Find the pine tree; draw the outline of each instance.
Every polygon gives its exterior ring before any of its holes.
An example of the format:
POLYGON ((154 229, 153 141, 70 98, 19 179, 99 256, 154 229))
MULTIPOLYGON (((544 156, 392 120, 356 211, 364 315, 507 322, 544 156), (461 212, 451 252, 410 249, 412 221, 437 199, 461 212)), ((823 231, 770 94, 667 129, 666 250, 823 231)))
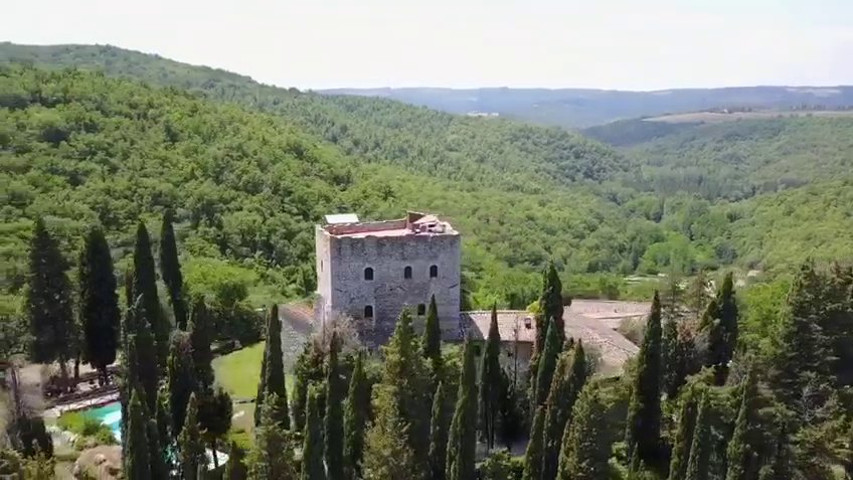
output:
POLYGON ((31 361, 37 363, 59 362, 63 379, 68 380, 67 363, 73 356, 70 339, 75 335, 75 329, 72 310, 71 288, 66 274, 67 263, 60 251, 59 244, 48 232, 43 221, 40 217, 36 220, 29 253, 28 289, 26 291, 25 306, 28 319, 31 338, 29 352, 31 361))
POLYGON ((326 385, 326 403, 324 427, 325 450, 324 454, 328 478, 343 479, 344 475, 343 443, 344 439, 343 412, 343 406, 345 399, 345 386, 338 359, 338 354, 340 347, 337 333, 333 331, 330 343, 328 359, 326 385))
POLYGON ((109 247, 100 228, 91 228, 88 232, 80 255, 78 284, 79 288, 79 322, 82 327, 84 339, 83 350, 83 357, 94 368, 98 370, 105 385, 109 382, 107 367, 115 361, 118 348, 120 321, 116 280, 113 270, 113 265, 109 247))
POLYGON ((681 406, 678 421, 678 425, 672 451, 669 473, 669 480, 683 480, 686 474, 694 433, 697 411, 696 399, 693 395, 689 395, 681 400, 681 406))
POLYGON ((465 480, 473 478, 475 465, 477 398, 475 362, 474 348, 470 339, 466 339, 463 349, 463 362, 456 405, 450 428, 448 445, 446 455, 446 480, 465 480))
MULTIPOLYGON (((388 388, 388 395, 392 396, 397 406, 396 412, 403 420, 407 426, 405 430, 406 440, 414 455, 416 470, 409 473, 411 478, 420 478, 427 475, 428 468, 429 436, 429 418, 425 414, 431 407, 431 382, 428 365, 420 353, 412 324, 410 312, 404 309, 399 318, 394 333, 389 342, 384 348, 385 362, 380 385, 388 388)), ((476 412, 470 420, 476 430, 476 412)), ((476 403, 476 395, 471 400, 476 403)))
POLYGON ((442 363, 441 344, 441 329, 434 295, 432 295, 428 309, 423 336, 423 356, 428 359, 433 369, 433 375, 438 375, 442 363))
POLYGON ((245 463, 245 452, 232 440, 229 452, 229 457, 222 479, 225 480, 246 480, 248 477, 248 470, 245 463))
POLYGON ((450 416, 444 384, 440 382, 433 397, 433 405, 431 411, 430 447, 429 454, 431 476, 429 477, 433 480, 445 480, 447 444, 448 444, 448 427, 447 420, 450 416))
POLYGON ((277 417, 276 406, 282 403, 276 393, 270 393, 266 398, 266 402, 262 405, 261 420, 255 431, 255 441, 248 458, 249 478, 253 480, 292 480, 297 478, 293 457, 293 446, 285 430, 281 428, 277 417))
POLYGON ((633 449, 636 444, 638 459, 652 468, 659 467, 659 455, 661 416, 661 349, 662 336, 661 325, 661 311, 659 295, 655 292, 645 331, 645 335, 639 351, 636 369, 632 383, 632 394, 628 413, 625 444, 629 447, 628 458, 634 455, 633 449))
POLYGON ((184 331, 175 331, 172 336, 169 356, 167 362, 167 382, 169 410, 172 421, 172 434, 176 439, 184 427, 184 421, 190 399, 198 389, 198 385, 192 360, 192 348, 189 337, 184 331))
MULTIPOLYGON (((304 441, 302 453, 302 469, 301 480, 322 480, 326 478, 323 456, 324 448, 323 422, 320 415, 319 394, 316 387, 312 387, 309 391, 306 416, 306 423, 303 437, 304 441)), ((343 478, 341 477, 333 477, 330 472, 330 478, 343 478)))
POLYGON ((587 365, 585 353, 582 342, 578 341, 572 350, 561 354, 553 379, 549 395, 545 405, 546 411, 544 436, 542 478, 547 479, 555 478, 557 472, 561 445, 566 425, 572 421, 571 415, 573 407, 587 379, 587 365))
POLYGON ((400 393, 394 391, 399 387, 381 383, 375 387, 375 398, 374 402, 375 418, 365 436, 365 445, 363 469, 363 479, 368 480, 424 480, 429 478, 427 473, 423 471, 416 461, 414 452, 409 443, 409 425, 399 411, 397 399, 400 393))
POLYGON ((185 424, 178 437, 178 443, 180 455, 180 465, 183 478, 189 480, 195 480, 199 465, 206 465, 206 457, 204 445, 199 428, 198 415, 199 411, 197 398, 195 393, 192 393, 189 398, 184 416, 185 418, 185 424))
POLYGON ((144 224, 140 221, 137 228, 135 249, 133 257, 134 263, 134 276, 133 291, 135 295, 141 296, 147 318, 153 331, 157 355, 157 364, 161 369, 165 368, 169 347, 170 327, 167 320, 162 315, 156 283, 156 274, 154 262, 151 252, 150 239, 148 232, 144 224))
POLYGON ((607 431, 607 408, 602 397, 601 390, 596 382, 587 382, 573 408, 572 422, 567 423, 563 437, 559 460, 558 475, 558 480, 596 480, 610 478, 610 469, 608 462, 610 455, 610 446, 607 431))
POLYGON ((264 402, 267 396, 273 393, 278 396, 279 406, 275 409, 279 426, 284 429, 289 429, 289 417, 287 405, 287 396, 281 344, 281 326, 278 314, 278 305, 272 305, 267 323, 267 335, 264 359, 264 376, 263 380, 264 390, 263 394, 256 402, 256 408, 264 402))
MULTIPOLYGON (((206 390, 203 397, 200 397, 199 408, 199 421, 200 427, 203 431, 203 438, 210 446, 213 452, 217 451, 218 440, 226 435, 231 428, 233 409, 232 401, 230 396, 222 387, 217 387, 215 391, 206 390)), ((214 469, 218 469, 218 457, 213 455, 214 469)))
POLYGON ((726 480, 753 480, 757 478, 759 468, 757 455, 759 446, 752 442, 752 432, 755 426, 756 418, 756 403, 757 389, 753 371, 750 369, 741 386, 741 400, 733 434, 728 444, 727 455, 727 462, 728 468, 726 480))
POLYGON ((708 398, 709 394, 705 393, 701 401, 696 419, 693 439, 692 440, 689 459, 686 473, 685 480, 709 480, 710 461, 713 445, 713 441, 711 429, 711 416, 709 399, 708 398))
POLYGON ((544 348, 540 356, 535 384, 536 387, 533 399, 533 406, 543 405, 547 399, 558 358, 560 354, 562 345, 557 329, 557 322, 550 322, 544 348))
POLYGON ((490 326, 480 370, 480 379, 478 400, 480 433, 490 451, 494 446, 498 423, 501 394, 502 371, 500 361, 501 336, 498 329, 497 312, 496 305, 493 305, 490 326))
POLYGON ((126 480, 151 480, 150 457, 148 449, 147 428, 147 422, 145 418, 145 409, 138 391, 134 389, 129 403, 128 410, 126 433, 123 437, 123 470, 126 480))
POLYGON ((307 399, 308 387, 313 383, 323 382, 325 373, 323 368, 324 356, 314 341, 306 342, 303 350, 297 358, 294 367, 294 382, 290 408, 293 418, 293 426, 295 431, 304 431, 305 415, 307 404, 307 399))
POLYGON ((171 209, 167 209, 163 216, 161 231, 159 257, 161 274, 167 289, 174 315, 176 326, 180 329, 186 328, 187 315, 183 295, 183 282, 173 226, 173 213, 171 209))
POLYGON ((543 478, 544 433, 545 419, 546 414, 544 406, 538 406, 535 413, 529 441, 525 454, 524 461, 524 470, 522 480, 539 480, 543 478))
POLYGON ((345 478, 349 480, 356 480, 361 477, 361 466, 364 449, 364 436, 366 427, 370 414, 370 398, 371 388, 364 370, 364 354, 360 352, 356 359, 350 383, 344 411, 344 452, 345 478))
POLYGON ((192 347, 192 357, 195 373, 195 377, 201 391, 206 391, 212 388, 214 379, 212 364, 213 357, 210 346, 212 341, 211 327, 210 322, 210 315, 204 300, 203 296, 198 296, 194 301, 188 327, 189 336, 189 340, 192 347))

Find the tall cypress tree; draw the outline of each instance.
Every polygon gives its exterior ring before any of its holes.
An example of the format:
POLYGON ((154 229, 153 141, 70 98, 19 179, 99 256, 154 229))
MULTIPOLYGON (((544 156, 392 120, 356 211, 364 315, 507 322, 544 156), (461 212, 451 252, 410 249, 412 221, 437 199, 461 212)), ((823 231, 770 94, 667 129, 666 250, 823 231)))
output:
POLYGON ((475 466, 477 400, 476 377, 473 343, 467 337, 463 349, 463 362, 455 412, 450 426, 448 446, 446 456, 446 480, 465 480, 473 478, 475 466))
POLYGON ((26 293, 25 306, 32 340, 29 347, 30 360, 37 363, 49 363, 58 360, 64 380, 68 378, 67 363, 73 356, 70 339, 74 336, 74 323, 72 309, 71 288, 66 273, 67 263, 60 251, 58 242, 49 234, 43 221, 40 217, 36 220, 32 238, 30 242, 28 282, 26 293))
POLYGON ((544 348, 541 354, 536 375, 533 403, 534 407, 544 404, 547 399, 559 355, 563 344, 560 339, 558 332, 558 326, 556 322, 550 322, 544 348))
MULTIPOLYGON (((305 430, 303 436, 304 441, 302 453, 302 467, 301 480, 324 480, 326 477, 323 458, 324 444, 323 425, 322 419, 320 415, 319 394, 316 387, 311 387, 309 391, 307 406, 305 430)), ((330 475, 329 478, 343 478, 341 477, 334 477, 330 475)))
POLYGON ((638 458, 645 464, 654 468, 659 467, 661 412, 661 347, 662 339, 660 296, 655 292, 649 317, 647 323, 644 338, 639 351, 636 369, 632 383, 632 393, 628 414, 625 442, 629 449, 629 458, 634 455, 633 449, 636 444, 638 458))
POLYGON ((152 418, 147 421, 146 430, 148 445, 148 449, 150 460, 150 469, 152 478, 161 478, 165 479, 169 477, 170 467, 167 461, 167 451, 164 447, 160 436, 157 419, 152 418))
POLYGON ((370 414, 370 404, 371 388, 364 370, 364 356, 361 352, 356 358, 344 409, 344 451, 345 479, 350 480, 356 480, 361 477, 361 466, 364 448, 364 436, 366 427, 370 414))
POLYGON ((324 427, 325 461, 329 478, 344 479, 344 464, 343 453, 344 445, 343 405, 345 398, 345 386, 338 359, 338 352, 340 348, 337 332, 333 332, 330 343, 327 368, 326 389, 326 403, 324 427))
POLYGON ((409 425, 400 412, 397 400, 398 396, 397 386, 381 383, 374 388, 374 409, 376 413, 375 418, 365 436, 365 446, 363 468, 363 478, 367 480, 406 479, 418 480, 429 479, 428 473, 416 462, 414 451, 409 444, 409 436, 405 434, 409 425))
POLYGON ((690 451, 685 480, 708 480, 710 475, 710 460, 713 447, 713 441, 711 429, 711 416, 709 398, 709 393, 705 393, 700 403, 690 451))
POLYGON ((530 436, 530 440, 527 446, 524 459, 524 468, 522 480, 541 480, 543 471, 544 439, 544 434, 545 418, 546 414, 544 406, 538 406, 536 409, 530 436))
POLYGON ((187 320, 186 309, 183 297, 183 282, 173 226, 173 213, 171 209, 167 209, 164 213, 162 222, 159 253, 160 267, 163 280, 166 286, 173 311, 176 325, 179 329, 185 329, 187 320))
POLYGON ((313 383, 319 383, 323 381, 325 376, 324 365, 325 356, 321 350, 317 347, 316 342, 307 342, 297 359, 294 366, 294 378, 293 389, 290 408, 292 414, 294 431, 302 431, 304 428, 308 388, 313 383))
POLYGON ((702 320, 701 327, 708 337, 708 348, 705 365, 714 367, 716 372, 716 383, 722 386, 727 375, 729 363, 733 357, 736 346, 738 333, 738 310, 735 297, 732 272, 725 276, 724 280, 717 293, 716 297, 708 306, 702 320))
POLYGON ((80 257, 78 282, 80 290, 79 301, 79 322, 82 327, 84 339, 83 358, 98 370, 105 385, 109 382, 107 367, 115 361, 118 348, 120 321, 116 280, 113 269, 113 265, 109 247, 101 229, 94 227, 88 231, 80 257))
POLYGON ((440 382, 433 397, 433 405, 431 411, 430 447, 429 454, 431 477, 432 480, 445 480, 446 456, 448 444, 448 428, 447 419, 450 415, 444 383, 440 382))
POLYGON ((773 455, 769 462, 760 469, 759 480, 787 480, 791 478, 792 464, 791 451, 785 426, 782 425, 779 430, 773 455))
POLYGON ((271 393, 266 397, 266 401, 261 407, 261 421, 255 432, 255 440, 248 458, 249 478, 256 480, 296 479, 297 472, 292 455, 293 447, 286 431, 281 428, 277 417, 276 406, 282 404, 276 393, 271 393))
MULTIPOLYGON (((559 324, 557 334, 563 344, 565 333, 563 319, 563 311, 562 284, 553 262, 549 262, 548 266, 543 270, 542 289, 538 302, 539 310, 535 318, 536 333, 533 354, 531 358, 529 368, 529 372, 537 372, 540 355, 544 348, 548 330, 553 320, 559 324)), ((531 396, 535 391, 535 385, 531 385, 531 396)), ((531 379, 535 382, 535 377, 531 379)))
POLYGON ((148 412, 155 412, 157 407, 158 389, 160 374, 157 362, 156 348, 144 303, 140 295, 125 314, 123 329, 127 336, 127 343, 125 347, 129 353, 125 354, 126 368, 132 372, 127 375, 128 384, 132 386, 137 384, 142 388, 143 398, 148 412), (133 350, 129 349, 131 336, 134 344, 133 350))
POLYGON ((263 405, 264 395, 266 388, 265 382, 267 365, 267 346, 265 343, 265 348, 262 357, 259 379, 255 401, 254 421, 255 427, 260 426, 262 410, 261 406, 263 405))
MULTIPOLYGON (((215 391, 209 390, 204 390, 204 396, 200 398, 199 415, 199 423, 203 433, 203 438, 210 446, 212 451, 217 451, 218 440, 224 437, 231 428, 233 409, 232 401, 230 395, 221 387, 217 386, 215 391)), ((218 469, 218 457, 213 455, 214 469, 218 469)))
POLYGON ((213 387, 214 377, 212 366, 213 357, 210 346, 212 341, 212 337, 209 313, 203 297, 199 295, 194 301, 188 327, 190 345, 192 346, 192 359, 194 367, 196 380, 203 391, 209 390, 213 387))
POLYGON ((428 308, 423 337, 423 356, 429 360, 433 371, 433 375, 439 375, 442 363, 441 344, 441 330, 435 298, 432 294, 428 308))
POLYGON ((544 433, 542 478, 547 479, 555 478, 558 467, 560 450, 566 426, 572 419, 571 414, 575 403, 587 379, 587 365, 585 353, 582 342, 578 341, 572 350, 561 354, 552 382, 548 398, 545 404, 546 411, 544 433))
POLYGON ((666 393, 668 399, 672 399, 676 397, 680 388, 683 383, 687 373, 681 353, 679 334, 677 320, 674 318, 668 318, 664 323, 662 337, 662 364, 664 368, 663 377, 663 392, 666 393))
POLYGON ((727 462, 728 468, 726 480, 755 480, 759 474, 758 453, 759 446, 752 441, 752 433, 755 426, 757 388, 751 367, 742 384, 741 400, 733 434, 729 442, 727 452, 727 462))
POLYGON ((129 480, 151 480, 150 457, 148 449, 147 428, 145 409, 138 391, 134 388, 128 408, 126 432, 123 438, 123 470, 125 478, 129 480))
POLYGON ((490 325, 483 358, 481 363, 478 401, 479 409, 479 421, 481 436, 490 451, 494 447, 497 428, 502 390, 502 372, 500 362, 500 353, 501 339, 498 327, 496 304, 493 306, 490 325))
POLYGON ((144 223, 140 221, 137 228, 135 249, 133 258, 134 262, 134 284, 133 291, 135 295, 141 296, 147 318, 153 331, 157 355, 157 366, 165 368, 166 359, 168 355, 170 328, 167 321, 162 315, 156 283, 156 275, 155 266, 151 251, 150 238, 144 223))
POLYGON ((697 407, 695 396, 689 395, 681 400, 681 404, 676 435, 673 445, 669 474, 669 480, 682 480, 685 476, 690 455, 694 432, 698 405, 697 407))
POLYGON ((278 314, 278 306, 274 304, 271 308, 267 323, 267 335, 264 360, 265 361, 263 382, 264 388, 263 396, 256 401, 256 408, 264 402, 267 396, 272 393, 277 394, 279 405, 274 413, 278 421, 279 426, 284 429, 289 429, 289 417, 287 405, 287 396, 281 344, 281 325, 278 314))
POLYGON ((607 408, 598 384, 594 382, 587 382, 573 408, 573 421, 567 424, 563 437, 559 460, 558 475, 558 480, 598 480, 610 477, 610 469, 608 462, 610 455, 610 447, 608 430, 607 408))
MULTIPOLYGON (((167 360, 167 382, 169 410, 172 423, 172 434, 176 439, 184 427, 185 417, 191 397, 199 391, 192 358, 192 348, 188 335, 181 331, 175 331, 172 336, 169 356, 167 360)), ((195 408, 197 414, 197 406, 195 408)))
POLYGON ((204 445, 199 428, 198 415, 198 401, 194 392, 189 397, 184 415, 185 419, 185 427, 181 430, 178 440, 182 478, 189 480, 196 480, 196 475, 200 464, 206 466, 206 458, 204 445))
POLYGON ((242 448, 239 447, 236 442, 232 441, 229 451, 229 457, 222 479, 225 480, 246 480, 248 477, 248 470, 245 461, 245 453, 242 448))

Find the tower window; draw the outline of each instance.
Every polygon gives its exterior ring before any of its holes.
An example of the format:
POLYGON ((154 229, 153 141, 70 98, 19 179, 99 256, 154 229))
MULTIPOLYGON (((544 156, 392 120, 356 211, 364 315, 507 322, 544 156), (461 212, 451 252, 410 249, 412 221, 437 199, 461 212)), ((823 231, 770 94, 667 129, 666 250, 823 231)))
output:
POLYGON ((424 315, 425 315, 426 309, 426 308, 425 304, 419 304, 417 307, 417 315, 421 316, 424 315))
POLYGON ((364 269, 364 279, 368 281, 372 281, 374 278, 374 271, 372 267, 368 267, 364 269))
POLYGON ((364 318, 367 319, 372 319, 374 315, 373 308, 374 307, 370 305, 366 305, 364 308, 364 318))
POLYGON ((438 275, 438 269, 437 265, 434 265, 430 266, 429 274, 430 278, 436 278, 438 275))
POLYGON ((412 277, 412 267, 410 266, 406 266, 404 269, 404 278, 407 279, 411 279, 412 277))
POLYGON ((481 349, 480 345, 473 345, 474 349, 474 355, 478 357, 481 355, 481 349))

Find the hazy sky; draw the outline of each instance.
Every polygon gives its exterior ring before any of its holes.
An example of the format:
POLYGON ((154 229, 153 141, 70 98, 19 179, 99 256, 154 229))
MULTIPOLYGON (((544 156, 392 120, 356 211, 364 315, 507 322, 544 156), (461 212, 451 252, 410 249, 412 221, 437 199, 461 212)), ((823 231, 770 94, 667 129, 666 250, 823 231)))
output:
POLYGON ((436 86, 459 87, 498 86, 579 87, 642 89, 770 84, 823 85, 853 84, 853 0, 532 0, 315 0, 311 1, 131 0, 4 0, 0 40, 40 44, 70 43, 107 44, 158 54, 184 62, 214 66, 248 75, 262 82, 304 88, 395 86, 436 86))

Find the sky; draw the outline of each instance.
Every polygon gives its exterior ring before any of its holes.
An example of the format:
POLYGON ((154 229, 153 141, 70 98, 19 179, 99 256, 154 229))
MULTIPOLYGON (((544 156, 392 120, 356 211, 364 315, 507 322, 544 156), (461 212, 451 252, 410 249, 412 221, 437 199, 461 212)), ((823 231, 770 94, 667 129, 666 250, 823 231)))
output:
POLYGON ((804 85, 827 86, 853 83, 853 0, 517 0, 275 0, 145 0, 4 0, 0 40, 29 44, 108 44, 159 55, 184 62, 227 69, 278 86, 316 89, 342 87, 407 87, 420 86, 466 88, 502 86, 561 88, 577 87, 631 90, 760 85, 804 85))

